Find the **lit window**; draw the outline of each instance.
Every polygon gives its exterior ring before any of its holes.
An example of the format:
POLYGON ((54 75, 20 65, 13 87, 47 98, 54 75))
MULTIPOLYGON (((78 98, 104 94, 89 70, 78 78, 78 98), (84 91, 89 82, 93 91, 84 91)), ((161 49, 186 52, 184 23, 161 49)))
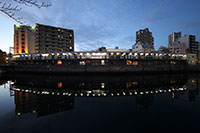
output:
POLYGON ((127 65, 131 65, 136 66, 138 65, 138 61, 134 61, 128 60, 126 62, 127 65))
POLYGON ((62 61, 60 60, 58 60, 57 63, 57 65, 62 65, 62 61))
POLYGON ((138 65, 138 61, 133 61, 132 65, 137 66, 138 65))
POLYGON ((136 82, 132 82, 133 85, 138 85, 138 82, 134 81, 136 82))
POLYGON ((126 88, 128 88, 132 86, 131 82, 127 82, 126 84, 126 88))
POLYGON ((126 63, 128 65, 132 65, 132 61, 131 60, 127 60, 126 63))
POLYGON ((175 65, 177 63, 175 61, 171 61, 170 64, 175 65))
POLYGON ((58 31, 61 31, 59 28, 58 31))
POLYGON ((101 83, 101 88, 105 88, 105 83, 101 83))
POLYGON ((79 65, 80 64, 81 65, 85 65, 85 61, 80 61, 79 65))
POLYGON ((105 65, 105 60, 101 60, 101 65, 105 65))
POLYGON ((61 88, 62 86, 62 82, 58 82, 57 84, 58 88, 61 88))

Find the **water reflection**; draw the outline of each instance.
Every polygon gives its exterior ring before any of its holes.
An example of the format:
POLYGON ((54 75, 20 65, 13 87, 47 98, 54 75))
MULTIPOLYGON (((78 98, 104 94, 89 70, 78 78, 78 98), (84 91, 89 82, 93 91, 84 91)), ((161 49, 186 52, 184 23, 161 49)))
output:
MULTIPOLYGON (((147 109, 153 105, 155 95, 160 94, 168 94, 170 97, 186 101, 194 101, 196 96, 198 93, 198 77, 194 78, 189 75, 180 75, 147 75, 125 76, 46 76, 38 75, 40 76, 32 75, 14 75, 16 76, 7 75, 6 79, 11 81, 10 87, 11 95, 14 96, 15 102, 15 112, 18 117, 24 114, 34 114, 39 117, 74 109, 74 100, 78 97, 123 97, 130 96, 136 98, 136 108, 147 109)), ((0 82, 5 83, 5 79, 0 82)))

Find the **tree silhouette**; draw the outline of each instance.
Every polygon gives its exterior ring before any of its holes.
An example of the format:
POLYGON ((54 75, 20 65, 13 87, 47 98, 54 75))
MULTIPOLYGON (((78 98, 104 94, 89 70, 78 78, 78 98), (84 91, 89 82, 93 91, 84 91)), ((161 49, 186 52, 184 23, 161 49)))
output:
POLYGON ((47 7, 51 6, 51 3, 42 1, 40 0, 12 0, 17 3, 15 4, 17 5, 10 4, 6 2, 0 1, 0 12, 4 13, 5 14, 12 19, 21 24, 23 24, 26 22, 23 22, 23 18, 21 17, 17 17, 15 14, 15 12, 17 12, 21 10, 23 8, 19 7, 19 5, 23 5, 22 4, 26 6, 30 6, 28 7, 34 6, 38 8, 47 7))

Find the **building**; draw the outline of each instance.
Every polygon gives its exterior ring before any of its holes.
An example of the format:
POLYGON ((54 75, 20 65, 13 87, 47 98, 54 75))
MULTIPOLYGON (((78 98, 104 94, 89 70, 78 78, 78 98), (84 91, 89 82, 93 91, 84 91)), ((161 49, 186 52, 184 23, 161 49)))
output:
POLYGON ((133 52, 154 52, 154 49, 152 45, 141 43, 143 42, 140 42, 136 43, 134 46, 133 44, 132 51, 133 52))
POLYGON ((112 52, 127 52, 129 50, 125 49, 119 49, 119 47, 114 47, 116 48, 110 48, 105 51, 112 52))
POLYGON ((200 42, 198 42, 198 59, 200 59, 200 42))
POLYGON ((0 64, 2 64, 6 63, 6 59, 7 55, 5 51, 4 53, 0 48, 0 64))
POLYGON ((31 53, 35 53, 35 27, 28 26, 22 25, 14 25, 14 54, 18 54, 31 53))
POLYGON ((177 40, 181 43, 184 43, 186 48, 186 53, 193 53, 197 54, 198 52, 198 42, 196 41, 196 37, 193 35, 186 35, 182 37, 177 40))
POLYGON ((170 54, 171 53, 180 54, 186 54, 186 48, 185 43, 181 43, 180 41, 174 41, 169 49, 170 54))
POLYGON ((137 31, 136 34, 136 43, 140 42, 144 44, 148 44, 152 46, 154 49, 154 39, 152 35, 152 31, 151 33, 147 27, 146 29, 137 31))
POLYGON ((158 50, 158 53, 169 53, 169 48, 162 46, 160 46, 158 50))
POLYGON ((186 35, 182 37, 181 34, 181 32, 175 32, 171 34, 168 37, 168 46, 170 53, 181 54, 189 53, 193 53, 198 54, 198 42, 196 41, 196 37, 193 35, 186 35))
POLYGON ((97 51, 107 51, 106 47, 101 47, 96 50, 97 51))
POLYGON ((73 30, 56 27, 39 24, 36 24, 36 52, 39 53, 44 53, 59 52, 63 52, 74 51, 74 32, 73 30))
POLYGON ((171 48, 173 46, 173 42, 178 41, 179 38, 181 38, 181 32, 174 32, 168 36, 168 48, 171 48))

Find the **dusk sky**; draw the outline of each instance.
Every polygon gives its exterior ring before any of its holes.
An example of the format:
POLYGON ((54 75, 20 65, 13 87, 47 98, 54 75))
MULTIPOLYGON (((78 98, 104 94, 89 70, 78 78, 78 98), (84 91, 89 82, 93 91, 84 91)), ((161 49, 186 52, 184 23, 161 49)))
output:
MULTIPOLYGON (((51 0, 53 6, 39 9, 35 7, 27 7, 21 4, 22 10, 15 15, 23 17, 25 22, 34 27, 36 22, 38 23, 72 29, 74 30, 75 40, 75 51, 86 50, 94 50, 102 46, 109 48, 113 48, 116 46, 123 48, 130 49, 135 42, 136 31, 140 29, 149 28, 153 34, 155 41, 155 48, 158 49, 162 45, 167 46, 168 42, 168 35, 173 32, 182 31, 182 34, 189 34, 196 35, 197 40, 200 41, 200 0, 51 0)), ((8 52, 9 46, 13 46, 13 34, 15 21, 14 21, 1 12, 0 13, 0 49, 8 52)), ((17 4, 12 0, 3 0, 8 3, 17 4)))

